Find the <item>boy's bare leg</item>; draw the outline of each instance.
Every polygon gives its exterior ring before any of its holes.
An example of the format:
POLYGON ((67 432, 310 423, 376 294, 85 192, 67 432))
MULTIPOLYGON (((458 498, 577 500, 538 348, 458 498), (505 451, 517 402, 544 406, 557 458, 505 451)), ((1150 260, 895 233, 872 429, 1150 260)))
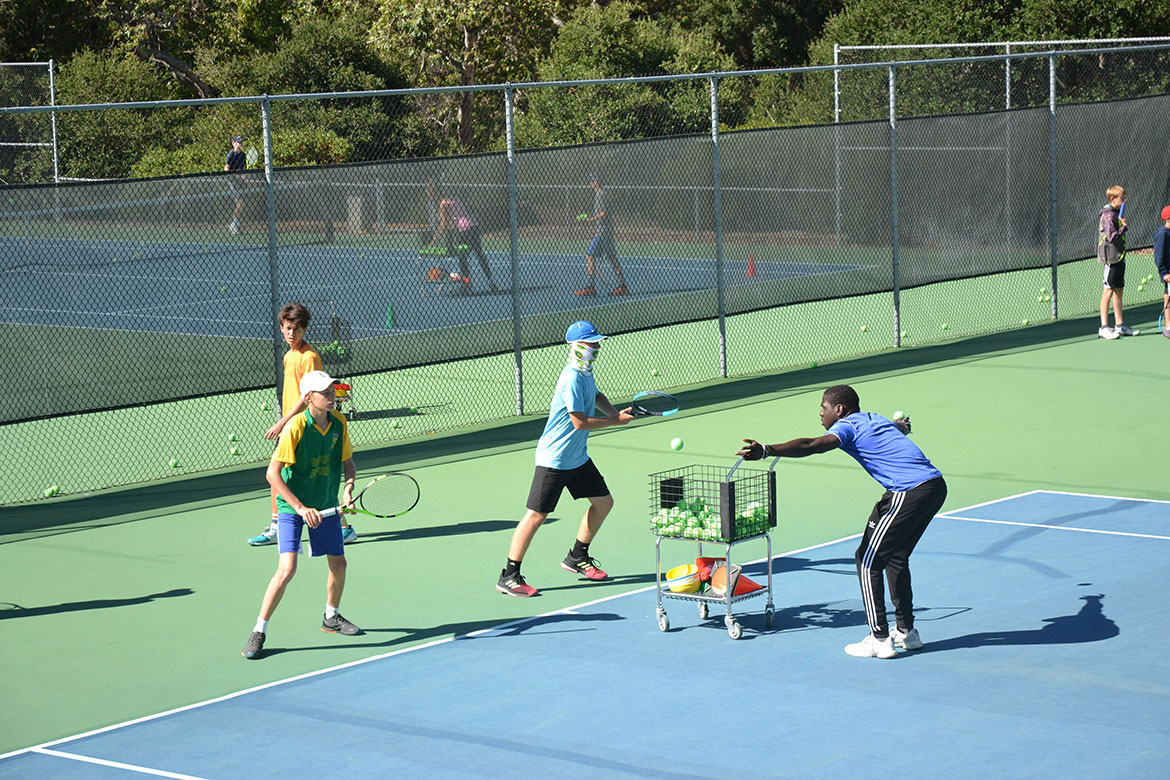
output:
POLYGON ((614 500, 611 494, 605 496, 588 498, 590 505, 584 514, 576 538, 584 544, 590 544, 614 505, 614 500))
POLYGON ((262 601, 259 617, 263 620, 269 620, 282 599, 284 591, 296 572, 297 566, 297 552, 287 552, 279 554, 278 567, 268 585, 262 601))
POLYGON ((1113 291, 1108 288, 1104 288, 1100 303, 1100 327, 1104 328, 1108 326, 1108 318, 1109 304, 1113 291))
POLYGON ((509 559, 521 562, 537 530, 547 518, 547 513, 536 512, 529 509, 519 523, 514 531, 508 554, 509 559))
POLYGON ((345 584, 347 565, 346 557, 342 556, 327 555, 329 571, 327 579, 327 604, 335 608, 339 607, 345 584))

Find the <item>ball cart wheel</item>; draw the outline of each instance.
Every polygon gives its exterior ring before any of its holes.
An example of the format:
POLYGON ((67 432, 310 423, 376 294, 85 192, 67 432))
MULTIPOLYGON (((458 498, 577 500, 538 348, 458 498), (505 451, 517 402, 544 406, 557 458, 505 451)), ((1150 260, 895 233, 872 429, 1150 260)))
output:
POLYGON ((698 607, 699 615, 700 619, 704 620, 708 618, 709 612, 708 605, 704 602, 700 602, 698 607))
POLYGON ((742 635, 742 627, 736 620, 731 620, 728 626, 728 632, 731 639, 738 640, 742 635))
POLYGON ((769 629, 773 627, 774 623, 774 609, 770 606, 765 609, 764 616, 764 626, 769 629))
POLYGON ((657 614, 657 620, 660 631, 665 632, 669 630, 669 619, 667 615, 663 610, 657 614))

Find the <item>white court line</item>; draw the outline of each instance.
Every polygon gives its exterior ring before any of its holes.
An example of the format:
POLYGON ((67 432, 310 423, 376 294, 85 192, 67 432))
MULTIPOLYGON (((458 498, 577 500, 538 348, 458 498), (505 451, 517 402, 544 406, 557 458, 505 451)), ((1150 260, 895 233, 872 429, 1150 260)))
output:
POLYGON ((1033 492, 1080 497, 1086 497, 1110 499, 1152 503, 1163 503, 1170 504, 1170 500, 1152 499, 1087 493, 1065 491, 1043 490, 1033 492))
POLYGON ((969 522, 1008 525, 1077 532, 1143 538, 1158 539, 1170 541, 1170 536, 1105 530, 1022 522, 1018 521, 1010 521, 965 517, 951 515, 943 516, 938 518, 947 519, 954 519, 969 522))
POLYGON ((1032 490, 1010 496, 1003 497, 957 509, 950 510, 947 512, 938 514, 936 517, 947 517, 956 512, 963 512, 1012 500, 1043 492, 1039 490, 1032 490))
POLYGON ((31 751, 62 758, 90 763, 152 775, 180 780, 205 780, 200 777, 154 769, 125 763, 89 757, 71 753, 41 748, 35 748, 31 751))
MULTIPOLYGON (((264 684, 222 696, 119 723, 2 754, 0 760, 30 752, 57 753, 51 747, 105 733, 232 699, 263 690, 392 657, 452 642, 458 639, 472 637, 520 625, 543 618, 559 614, 569 614, 586 607, 652 590, 657 586, 652 585, 537 615, 518 619, 469 633, 431 641, 423 644, 397 650, 264 684)), ((861 534, 854 534, 837 539, 774 555, 775 558, 786 557, 857 538, 861 534)), ((742 565, 751 565, 766 559, 760 558, 742 565)), ((173 777, 188 777, 183 775, 166 775, 173 777)))

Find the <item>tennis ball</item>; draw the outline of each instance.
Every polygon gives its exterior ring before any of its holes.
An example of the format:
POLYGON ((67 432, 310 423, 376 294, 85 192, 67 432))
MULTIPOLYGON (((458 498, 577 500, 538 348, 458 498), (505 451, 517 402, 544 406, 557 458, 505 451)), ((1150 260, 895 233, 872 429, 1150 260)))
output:
POLYGON ((399 426, 399 422, 395 419, 390 421, 390 426, 392 429, 400 427, 399 426))
POLYGON ((8 203, 11 205, 15 204, 15 199, 11 197, 8 198, 8 203))
POLYGON ((944 322, 940 326, 942 330, 947 330, 949 326, 948 325, 948 324, 944 322))
POLYGON ((261 404, 260 409, 263 411, 268 411, 270 408, 269 404, 265 402, 261 404))
POLYGON ((1037 301, 1039 302, 1043 302, 1045 301, 1045 297, 1042 295, 1040 296, 1038 296, 1037 301))
POLYGON ((812 368, 814 368, 818 367, 818 363, 816 361, 812 361, 810 364, 811 369, 812 368))
POLYGON ((680 438, 676 437, 671 440, 670 446, 673 450, 678 451, 682 449, 684 445, 684 441, 680 438))
POLYGON ((43 496, 47 498, 52 496, 52 492, 51 488, 46 488, 43 492, 43 496))
POLYGON ((177 459, 172 458, 169 462, 169 466, 173 468, 174 468, 178 467, 179 463, 177 459))
POLYGON ((359 258, 361 259, 365 259, 365 257, 366 257, 364 253, 359 253, 359 258))
POLYGON ((235 447, 231 447, 230 454, 233 456, 237 456, 241 453, 240 452, 239 448, 235 447))
POLYGON ((1045 303, 1051 302, 1051 297, 1049 296, 1045 296, 1044 301, 1045 303))
POLYGON ((904 412, 899 410, 895 412, 892 419, 897 420, 904 418, 905 416, 904 412))
POLYGON ((410 406, 409 409, 410 413, 415 414, 419 413, 418 412, 418 408, 414 406, 410 406))
POLYGON ((588 214, 586 213, 582 213, 577 216, 578 221, 579 220, 583 220, 588 218, 588 214))
POLYGON ((220 290, 222 291, 220 292, 226 292, 227 289, 226 286, 221 286, 220 290))
POLYGON ((900 334, 901 339, 903 339, 903 340, 907 338, 908 334, 907 332, 903 330, 900 334))
POLYGON ((1029 320, 1027 319, 1023 319, 1021 323, 1024 326, 1028 326, 1029 324, 1029 320))
POLYGON ((1138 291, 1140 292, 1144 290, 1144 283, 1142 283, 1138 285, 1138 291))
POLYGON ((867 331, 867 326, 865 325, 861 325, 860 328, 860 332, 864 332, 863 333, 867 331))
POLYGON ((1043 295, 1047 294, 1047 289, 1045 288, 1041 288, 1039 292, 1040 292, 1041 295, 1043 295))
POLYGON ((230 442, 235 442, 238 440, 238 436, 234 433, 230 433, 229 435, 228 433, 227 440, 230 442))
POLYGON ((658 376, 658 372, 659 373, 657 369, 652 369, 650 373, 651 373, 651 376, 658 376))

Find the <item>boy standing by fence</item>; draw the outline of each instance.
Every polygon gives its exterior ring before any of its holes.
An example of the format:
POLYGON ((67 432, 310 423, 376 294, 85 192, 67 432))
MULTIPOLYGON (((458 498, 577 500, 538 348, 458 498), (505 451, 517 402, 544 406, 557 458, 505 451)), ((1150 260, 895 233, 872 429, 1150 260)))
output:
POLYGON ((1155 232, 1153 242, 1154 257, 1158 276, 1164 283, 1164 306, 1162 316, 1162 335, 1170 339, 1170 204, 1163 207, 1161 214, 1162 224, 1155 232))
POLYGON ((1097 252, 1098 260, 1104 264, 1103 284, 1104 288, 1100 303, 1100 325, 1098 333, 1100 338, 1111 340, 1124 336, 1137 336, 1138 332, 1131 329, 1123 323, 1123 309, 1122 298, 1124 285, 1127 221, 1121 216, 1126 199, 1124 187, 1116 185, 1107 189, 1108 204, 1100 210, 1097 252), (1108 327, 1108 313, 1111 300, 1115 327, 1108 327))

